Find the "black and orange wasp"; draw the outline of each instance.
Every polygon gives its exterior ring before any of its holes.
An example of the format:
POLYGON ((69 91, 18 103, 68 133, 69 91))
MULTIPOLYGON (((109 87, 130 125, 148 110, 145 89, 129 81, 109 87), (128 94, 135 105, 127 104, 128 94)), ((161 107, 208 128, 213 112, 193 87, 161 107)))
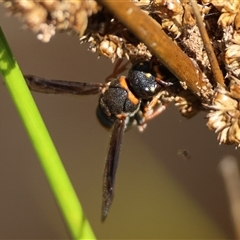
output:
MULTIPOLYGON (((146 122, 160 113, 165 109, 165 105, 160 100, 161 92, 176 82, 176 80, 170 72, 164 66, 160 71, 159 63, 156 65, 156 60, 152 61, 151 60, 134 64, 130 69, 127 76, 115 77, 111 79, 107 78, 106 83, 74 82, 59 80, 47 79, 31 75, 24 75, 30 89, 37 92, 53 94, 95 95, 100 94, 97 110, 97 117, 102 125, 112 130, 111 135, 109 148, 105 163, 103 179, 102 219, 103 222, 107 215, 113 199, 114 191, 115 179, 124 131, 134 124, 138 126, 141 132, 146 126, 146 122)), ((116 64, 114 73, 121 63, 121 61, 116 64)))

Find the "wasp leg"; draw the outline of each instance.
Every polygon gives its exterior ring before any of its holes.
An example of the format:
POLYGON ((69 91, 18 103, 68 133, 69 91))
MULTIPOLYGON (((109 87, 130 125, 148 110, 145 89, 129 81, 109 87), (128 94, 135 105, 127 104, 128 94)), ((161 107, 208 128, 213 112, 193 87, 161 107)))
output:
POLYGON ((148 121, 154 118, 160 114, 165 110, 167 105, 169 104, 167 103, 163 104, 164 105, 160 104, 159 105, 159 106, 153 110, 154 109, 151 109, 144 114, 145 120, 146 121, 148 121))
POLYGON ((162 91, 155 96, 153 98, 144 108, 142 115, 142 122, 138 126, 139 131, 141 132, 145 129, 147 125, 147 121, 148 121, 154 118, 160 114, 165 110, 167 105, 168 105, 168 102, 162 103, 160 100, 160 98, 162 94, 162 91))
POLYGON ((160 114, 166 109, 167 103, 163 105, 159 104, 159 106, 155 109, 154 110, 152 109, 147 112, 143 115, 143 120, 141 124, 142 125, 138 125, 138 128, 140 132, 142 132, 146 129, 147 125, 147 121, 148 121, 154 118, 160 114))

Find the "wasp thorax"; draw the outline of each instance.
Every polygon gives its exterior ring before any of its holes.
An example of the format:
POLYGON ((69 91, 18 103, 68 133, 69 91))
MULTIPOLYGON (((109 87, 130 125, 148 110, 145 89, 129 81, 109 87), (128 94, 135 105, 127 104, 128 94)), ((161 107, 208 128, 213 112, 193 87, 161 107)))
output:
POLYGON ((126 117, 134 115, 137 110, 139 109, 140 104, 140 100, 135 97, 128 88, 127 84, 126 83, 125 77, 121 77, 118 79, 116 79, 112 81, 111 82, 107 89, 101 94, 99 101, 99 106, 104 114, 111 119, 122 118, 126 118, 126 117))

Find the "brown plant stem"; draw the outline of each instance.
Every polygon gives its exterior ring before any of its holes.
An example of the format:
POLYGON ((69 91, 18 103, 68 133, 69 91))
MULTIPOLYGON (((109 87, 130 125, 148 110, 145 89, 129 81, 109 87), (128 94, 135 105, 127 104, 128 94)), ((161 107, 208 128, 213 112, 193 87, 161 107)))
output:
POLYGON ((130 31, 137 36, 162 63, 182 82, 185 82, 187 86, 192 92, 198 96, 204 101, 208 100, 205 94, 202 94, 201 89, 205 89, 211 91, 210 87, 206 83, 202 81, 201 75, 201 70, 196 68, 189 58, 182 51, 164 32, 156 21, 149 16, 133 3, 128 0, 121 0, 121 2, 114 0, 99 0, 100 3, 108 8, 130 31))
POLYGON ((224 79, 221 70, 220 70, 218 62, 212 46, 208 35, 205 27, 204 26, 202 18, 199 11, 197 3, 195 0, 191 0, 192 8, 193 9, 197 24, 202 38, 209 61, 211 65, 212 70, 215 81, 221 86, 225 86, 224 81, 224 79))

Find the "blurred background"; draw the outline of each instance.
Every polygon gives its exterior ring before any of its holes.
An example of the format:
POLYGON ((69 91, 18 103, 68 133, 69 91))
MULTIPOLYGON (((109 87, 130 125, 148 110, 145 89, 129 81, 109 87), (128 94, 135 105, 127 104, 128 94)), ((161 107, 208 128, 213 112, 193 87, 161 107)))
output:
MULTIPOLYGON (((127 132, 124 136, 118 171, 114 201, 105 223, 100 222, 102 187, 102 176, 105 157, 108 150, 110 133, 100 126, 95 115, 98 96, 81 97, 69 96, 57 96, 34 93, 34 97, 81 202, 86 215, 98 239, 197 239, 231 239, 235 237, 228 198, 223 179, 219 170, 219 162, 225 155, 232 155, 239 159, 239 152, 232 146, 218 146, 216 133, 207 130, 204 112, 189 120, 184 119, 172 104, 163 114, 149 123, 145 132, 139 133, 137 128, 127 132), (185 159, 179 152, 185 150, 191 155, 191 159, 185 159)), ((65 239, 69 237, 62 218, 23 126, 2 80, 0 86, 0 239, 65 239)), ((99 60, 97 55, 89 52, 87 44, 80 45, 77 35, 57 34, 48 44, 38 41, 32 32, 23 29, 21 21, 15 17, 7 17, 5 8, 0 4, 0 24, 23 73, 51 78, 78 81, 102 82, 112 72, 113 64, 102 56, 99 60)))

